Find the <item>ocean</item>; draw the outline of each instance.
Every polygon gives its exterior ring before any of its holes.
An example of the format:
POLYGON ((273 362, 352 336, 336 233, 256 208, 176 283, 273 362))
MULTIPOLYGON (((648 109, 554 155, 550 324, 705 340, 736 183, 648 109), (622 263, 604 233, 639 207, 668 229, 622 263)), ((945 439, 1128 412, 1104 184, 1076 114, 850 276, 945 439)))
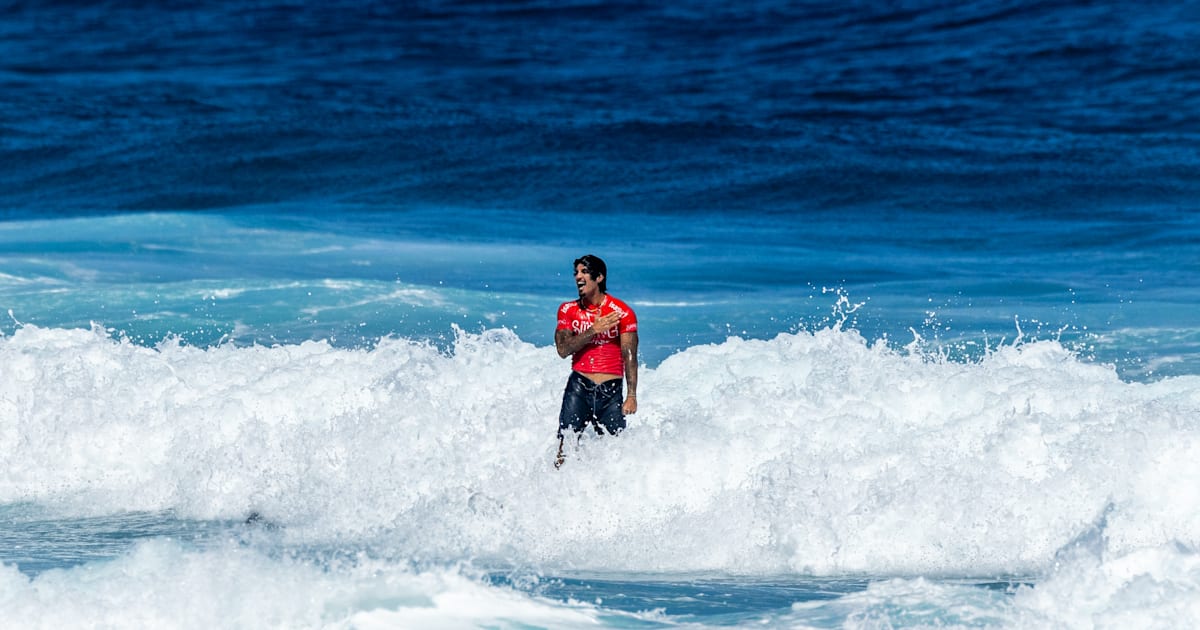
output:
POLYGON ((1193 628, 1200 624, 1200 286, 1200 4, 1193 2, 637 2, 109 1, 0 3, 0 626, 15 628, 1193 628), (639 319, 639 409, 618 438, 583 437, 554 470, 556 416, 570 366, 552 348, 556 307, 576 295, 571 261, 590 252, 608 261, 608 291, 633 306, 639 319))

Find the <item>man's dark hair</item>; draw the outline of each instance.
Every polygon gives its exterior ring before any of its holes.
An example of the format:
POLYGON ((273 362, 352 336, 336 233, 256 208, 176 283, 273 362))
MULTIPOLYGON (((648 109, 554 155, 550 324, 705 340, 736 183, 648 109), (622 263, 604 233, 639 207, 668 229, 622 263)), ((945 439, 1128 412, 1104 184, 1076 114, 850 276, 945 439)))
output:
POLYGON ((599 275, 605 278, 597 282, 602 293, 607 293, 606 283, 607 281, 607 270, 605 262, 595 255, 589 254, 576 259, 573 263, 572 270, 581 263, 594 280, 599 275))

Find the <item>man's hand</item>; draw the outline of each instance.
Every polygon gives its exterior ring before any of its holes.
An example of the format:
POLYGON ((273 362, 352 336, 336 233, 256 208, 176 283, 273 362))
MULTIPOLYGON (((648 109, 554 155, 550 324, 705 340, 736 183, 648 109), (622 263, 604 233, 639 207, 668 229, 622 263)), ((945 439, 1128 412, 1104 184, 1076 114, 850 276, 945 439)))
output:
POLYGON ((568 329, 556 330, 555 335, 555 343, 557 351, 560 357, 565 358, 569 357, 586 346, 595 335, 607 333, 615 328, 618 324, 620 317, 618 313, 614 312, 595 319, 591 327, 578 334, 574 334, 568 329))
POLYGON ((616 327, 621 316, 616 312, 612 312, 595 319, 592 325, 592 331, 596 334, 603 334, 616 327))
POLYGON ((630 415, 637 412, 637 402, 638 366, 637 362, 638 338, 638 332, 623 332, 620 337, 621 352, 627 387, 627 393, 626 398, 622 406, 622 410, 625 415, 630 415))

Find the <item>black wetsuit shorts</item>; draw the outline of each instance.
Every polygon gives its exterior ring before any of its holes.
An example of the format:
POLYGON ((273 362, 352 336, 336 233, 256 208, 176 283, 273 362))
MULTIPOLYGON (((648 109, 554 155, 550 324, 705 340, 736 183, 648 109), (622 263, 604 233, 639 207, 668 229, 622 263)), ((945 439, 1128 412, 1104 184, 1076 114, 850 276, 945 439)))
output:
POLYGON ((574 370, 568 379, 564 392, 560 414, 558 436, 562 437, 564 429, 570 428, 577 433, 582 433, 590 422, 597 432, 603 434, 602 428, 612 435, 616 435, 626 427, 626 420, 622 411, 623 395, 623 379, 617 378, 598 384, 574 370))

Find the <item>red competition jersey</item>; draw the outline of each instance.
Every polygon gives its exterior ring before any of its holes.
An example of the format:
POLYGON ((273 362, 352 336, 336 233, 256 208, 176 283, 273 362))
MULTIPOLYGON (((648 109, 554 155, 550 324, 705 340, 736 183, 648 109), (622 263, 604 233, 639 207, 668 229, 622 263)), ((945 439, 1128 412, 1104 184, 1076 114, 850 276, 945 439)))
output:
POLYGON ((637 320, 634 311, 622 301, 606 294, 601 305, 581 308, 578 300, 563 303, 558 310, 557 330, 569 330, 576 334, 581 334, 590 328, 596 317, 615 312, 620 314, 617 327, 605 333, 601 333, 592 337, 587 345, 573 355, 572 369, 582 373, 598 373, 624 375, 624 370, 619 341, 620 334, 637 332, 637 320))

